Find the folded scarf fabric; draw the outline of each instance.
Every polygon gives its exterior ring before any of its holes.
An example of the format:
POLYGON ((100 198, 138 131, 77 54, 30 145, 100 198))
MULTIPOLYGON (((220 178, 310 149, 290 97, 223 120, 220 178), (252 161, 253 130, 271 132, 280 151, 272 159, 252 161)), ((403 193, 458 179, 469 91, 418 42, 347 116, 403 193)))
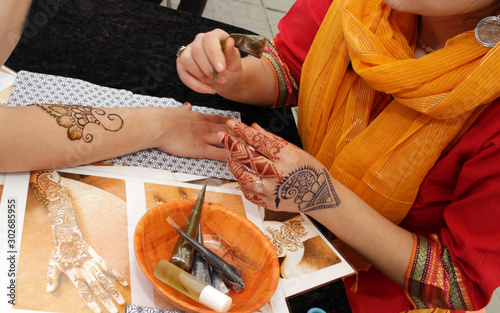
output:
POLYGON ((333 177, 353 191, 392 222, 398 223, 403 219, 413 203, 422 180, 436 161, 468 128, 483 109, 500 95, 500 44, 487 49, 476 42, 473 30, 463 33, 449 40, 445 47, 419 59, 415 59, 414 50, 417 39, 417 16, 392 10, 383 0, 334 0, 312 45, 303 66, 299 96, 299 131, 304 148, 328 168, 333 177))

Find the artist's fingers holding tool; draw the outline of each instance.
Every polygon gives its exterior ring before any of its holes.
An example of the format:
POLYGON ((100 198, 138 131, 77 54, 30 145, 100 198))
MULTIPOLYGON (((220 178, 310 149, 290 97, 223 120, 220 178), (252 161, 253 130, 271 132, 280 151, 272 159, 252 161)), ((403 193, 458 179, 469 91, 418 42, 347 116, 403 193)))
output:
POLYGON ((197 61, 193 58, 192 51, 192 45, 180 47, 177 53, 177 57, 176 64, 178 75, 181 80, 186 86, 199 93, 211 93, 211 86, 209 82, 210 78, 206 77, 199 65, 197 61))

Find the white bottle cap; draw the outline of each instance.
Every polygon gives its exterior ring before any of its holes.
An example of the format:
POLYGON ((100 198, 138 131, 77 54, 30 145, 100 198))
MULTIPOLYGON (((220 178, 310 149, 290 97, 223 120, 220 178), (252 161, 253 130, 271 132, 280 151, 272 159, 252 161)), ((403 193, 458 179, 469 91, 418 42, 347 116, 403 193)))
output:
POLYGON ((199 298, 199 302, 211 309, 217 312, 227 312, 232 304, 232 298, 221 292, 216 289, 210 285, 207 285, 201 292, 199 298))

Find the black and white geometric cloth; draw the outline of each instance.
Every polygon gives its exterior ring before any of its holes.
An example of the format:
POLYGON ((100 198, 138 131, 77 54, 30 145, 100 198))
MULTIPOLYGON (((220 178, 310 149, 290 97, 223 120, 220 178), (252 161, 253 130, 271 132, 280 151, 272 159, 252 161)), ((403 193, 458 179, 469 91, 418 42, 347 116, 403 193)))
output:
POLYGON ((182 311, 172 310, 162 309, 149 307, 131 304, 126 307, 126 313, 183 313, 182 311))
MULTIPOLYGON (((136 94, 126 90, 116 89, 101 86, 77 79, 23 71, 18 73, 7 106, 20 106, 36 104, 67 104, 107 108, 116 107, 144 107, 148 106, 163 107, 180 107, 181 103, 171 98, 162 98, 136 94)), ((173 156, 156 149, 148 149, 108 160, 117 163, 158 169, 229 180, 235 180, 226 163, 207 159, 190 159, 173 156)), ((194 111, 210 114, 218 114, 241 120, 240 112, 222 110, 197 106, 192 106, 194 111)))

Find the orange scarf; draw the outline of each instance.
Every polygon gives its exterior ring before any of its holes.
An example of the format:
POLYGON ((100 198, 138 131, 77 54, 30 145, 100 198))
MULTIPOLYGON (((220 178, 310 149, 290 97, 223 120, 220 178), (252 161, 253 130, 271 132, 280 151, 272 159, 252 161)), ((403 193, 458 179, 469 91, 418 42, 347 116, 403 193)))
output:
POLYGON ((446 148, 464 132, 487 105, 500 96, 500 44, 492 48, 485 48, 476 42, 473 31, 463 33, 448 41, 446 47, 416 60, 413 52, 417 38, 417 16, 410 14, 397 12, 386 5, 383 0, 334 0, 321 26, 303 66, 299 96, 299 131, 304 148, 326 166, 334 178, 352 190, 374 208, 394 223, 399 223, 405 216, 413 203, 422 180, 446 148), (385 94, 392 95, 395 100, 382 96, 385 94), (348 68, 350 61, 354 70, 348 68))

